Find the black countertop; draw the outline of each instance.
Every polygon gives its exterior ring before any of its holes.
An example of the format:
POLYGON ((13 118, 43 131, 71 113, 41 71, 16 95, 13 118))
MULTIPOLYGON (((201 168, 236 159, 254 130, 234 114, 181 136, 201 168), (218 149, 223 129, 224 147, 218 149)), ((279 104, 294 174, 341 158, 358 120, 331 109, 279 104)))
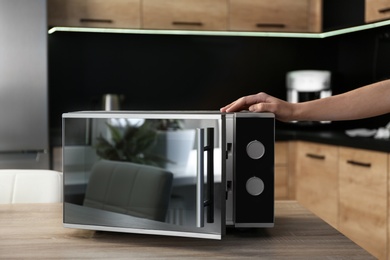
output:
POLYGON ((345 132, 345 130, 326 130, 318 128, 296 129, 283 129, 276 127, 275 134, 275 140, 278 141, 306 141, 332 145, 342 146, 361 149, 364 149, 382 152, 390 152, 390 139, 376 139, 372 137, 349 137, 345 132))

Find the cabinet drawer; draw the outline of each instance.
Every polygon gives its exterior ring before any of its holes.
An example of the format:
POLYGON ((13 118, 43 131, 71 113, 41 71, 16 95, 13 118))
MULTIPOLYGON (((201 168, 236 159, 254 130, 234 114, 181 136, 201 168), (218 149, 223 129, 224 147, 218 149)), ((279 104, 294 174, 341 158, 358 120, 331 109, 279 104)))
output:
POLYGON ((227 28, 228 11, 227 0, 143 0, 143 16, 142 27, 146 29, 174 29, 179 30, 183 29, 190 30, 226 30, 227 28))
POLYGON ((297 170, 296 196, 298 201, 334 227, 338 227, 338 147, 334 146, 303 142, 299 142, 297 146, 297 151, 298 155, 297 170))
POLYGON ((339 229, 343 233, 372 254, 380 259, 386 259, 387 201, 387 159, 388 157, 386 153, 347 148, 340 148, 339 155, 339 183, 340 187, 339 194, 340 198, 339 211, 340 215, 339 220, 339 229))
POLYGON ((255 1, 251 0, 230 0, 230 20, 229 29, 239 31, 285 31, 304 32, 309 30, 309 18, 310 14, 309 7, 309 0, 275 0, 271 1, 267 0, 259 0, 255 1))
POLYGON ((368 22, 380 21, 381 20, 390 19, 390 0, 365 0, 365 21, 368 22))
POLYGON ((288 142, 280 141, 275 143, 275 199, 282 200, 290 199, 289 198, 290 187, 289 178, 290 178, 288 168, 289 164, 288 159, 288 152, 289 146, 288 142))
POLYGON ((286 165, 288 161, 287 157, 288 149, 288 143, 286 142, 275 142, 275 165, 286 165))
POLYGON ((288 174, 287 167, 281 166, 275 166, 275 199, 280 200, 284 200, 288 199, 289 194, 288 179, 288 174))
POLYGON ((88 27, 124 28, 140 28, 140 0, 109 0, 111 1, 103 0, 47 0, 48 10, 48 24, 51 26, 65 26, 88 27))

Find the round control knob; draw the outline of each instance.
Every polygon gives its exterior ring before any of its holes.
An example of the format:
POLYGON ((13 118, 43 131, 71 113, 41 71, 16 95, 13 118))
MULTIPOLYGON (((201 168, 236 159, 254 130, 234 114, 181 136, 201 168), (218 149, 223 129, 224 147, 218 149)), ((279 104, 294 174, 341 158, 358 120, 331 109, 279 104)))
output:
POLYGON ((256 177, 252 177, 248 179, 246 183, 246 189, 249 194, 253 196, 257 196, 261 194, 264 190, 264 183, 260 178, 256 177))
POLYGON ((256 140, 249 142, 246 148, 246 151, 249 157, 253 159, 259 159, 263 156, 265 152, 265 148, 263 144, 259 141, 256 140))

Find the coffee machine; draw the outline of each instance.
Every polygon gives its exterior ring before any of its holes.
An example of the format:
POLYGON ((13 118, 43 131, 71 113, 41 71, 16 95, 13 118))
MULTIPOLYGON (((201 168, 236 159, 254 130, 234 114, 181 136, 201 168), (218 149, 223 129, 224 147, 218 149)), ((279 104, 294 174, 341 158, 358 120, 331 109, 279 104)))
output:
MULTIPOLYGON (((312 100, 322 98, 328 97, 332 95, 331 84, 331 72, 322 70, 298 70, 288 72, 286 77, 287 91, 287 101, 293 103, 303 102, 312 100)), ((319 123, 329 123, 329 121, 322 121, 319 123)))
POLYGON ((315 99, 327 97, 332 95, 332 91, 330 85, 331 75, 330 71, 312 70, 300 70, 296 71, 292 71, 287 73, 286 82, 287 80, 287 101, 294 103, 309 101, 315 99))

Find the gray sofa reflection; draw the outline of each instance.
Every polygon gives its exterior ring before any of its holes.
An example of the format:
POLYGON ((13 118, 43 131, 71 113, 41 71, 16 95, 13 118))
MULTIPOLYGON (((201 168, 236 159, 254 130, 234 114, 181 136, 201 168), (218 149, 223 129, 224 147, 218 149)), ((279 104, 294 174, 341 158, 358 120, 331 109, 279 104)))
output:
POLYGON ((173 178, 173 174, 160 168, 144 165, 127 162, 100 160, 93 166, 87 187, 84 202, 84 206, 105 210, 158 221, 165 221, 170 198, 173 178))

